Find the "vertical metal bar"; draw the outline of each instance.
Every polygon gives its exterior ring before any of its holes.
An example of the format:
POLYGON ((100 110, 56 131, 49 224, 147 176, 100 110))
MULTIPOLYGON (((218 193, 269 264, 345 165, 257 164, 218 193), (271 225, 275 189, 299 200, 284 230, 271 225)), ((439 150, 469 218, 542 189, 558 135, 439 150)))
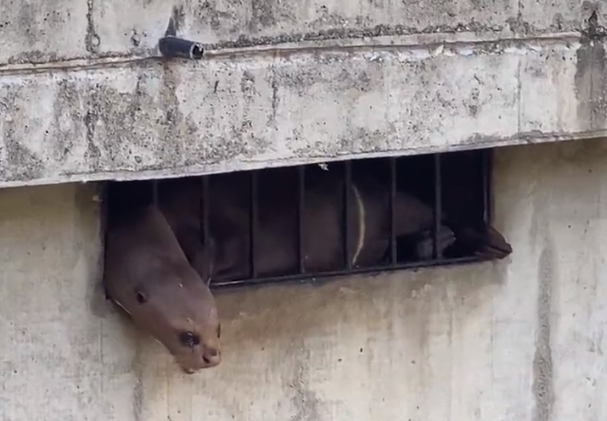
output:
POLYGON ((441 154, 434 154, 434 194, 435 198, 434 217, 433 242, 433 251, 434 259, 442 259, 442 253, 438 245, 439 241, 438 236, 442 220, 442 185, 441 162, 441 154))
POLYGON ((395 229, 396 223, 396 211, 395 207, 396 197, 396 181, 397 177, 396 158, 393 157, 389 158, 390 178, 390 196, 389 200, 390 214, 390 261, 391 265, 397 265, 397 249, 395 229))
POLYGON ((205 246, 209 244, 210 235, 209 228, 210 199, 210 180, 208 175, 204 175, 206 176, 202 176, 202 194, 200 207, 202 224, 202 241, 205 246))
POLYGON ((153 181, 152 179, 152 202, 154 205, 158 205, 158 180, 154 179, 153 181))
POLYGON ((492 188, 493 166, 493 149, 488 149, 481 152, 482 166, 482 174, 481 174, 483 193, 483 219, 486 224, 491 224, 493 217, 493 205, 492 188))
POLYGON ((300 274, 305 274, 305 231, 306 233, 305 221, 305 166, 298 166, 298 247, 299 269, 300 274))
POLYGON ((256 265, 256 246, 258 226, 258 175, 257 171, 250 171, 250 251, 250 278, 254 280, 257 276, 256 265))
POLYGON ((343 195, 344 215, 343 234, 342 236, 345 264, 346 269, 350 270, 352 268, 351 238, 351 230, 348 222, 351 220, 351 211, 350 200, 352 185, 352 162, 348 160, 344 162, 344 172, 343 195))

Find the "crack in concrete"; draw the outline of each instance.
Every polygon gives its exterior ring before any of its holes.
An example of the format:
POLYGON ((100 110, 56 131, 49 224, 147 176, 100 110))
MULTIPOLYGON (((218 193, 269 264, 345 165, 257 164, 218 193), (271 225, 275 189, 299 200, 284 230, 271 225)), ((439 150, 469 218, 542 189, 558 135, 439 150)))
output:
POLYGON ((252 37, 245 35, 240 35, 235 41, 224 41, 217 43, 208 45, 208 49, 218 49, 252 47, 264 46, 307 41, 322 41, 340 39, 358 39, 385 36, 401 36, 406 35, 450 33, 462 33, 466 32, 483 33, 491 32, 498 33, 503 31, 504 27, 500 25, 490 26, 482 24, 478 22, 472 22, 468 23, 461 23, 453 26, 443 25, 429 26, 421 29, 400 24, 396 25, 379 24, 373 27, 363 28, 334 28, 323 30, 303 33, 283 34, 272 36, 252 37))
MULTIPOLYGON (((270 57, 322 52, 327 54, 332 53, 375 52, 378 54, 399 52, 405 54, 409 51, 416 52, 415 57, 422 58, 417 52, 422 51, 436 50, 435 54, 446 53, 465 54, 502 54, 507 50, 530 51, 537 52, 538 48, 562 47, 567 48, 575 47, 575 43, 585 39, 578 33, 563 33, 545 37, 453 40, 441 40, 422 42, 409 42, 405 39, 398 42, 391 42, 374 43, 367 40, 350 45, 330 43, 322 44, 307 44, 286 47, 278 45, 272 45, 267 48, 252 47, 213 49, 205 44, 205 56, 209 60, 244 58, 248 58, 256 56, 266 56, 270 57)), ((94 59, 83 57, 74 58, 34 65, 0 65, 0 75, 8 76, 13 75, 39 74, 59 72, 130 67, 144 68, 159 62, 162 58, 155 56, 137 56, 130 54, 121 55, 105 54, 97 54, 94 59)))
MULTIPOLYGON (((453 34, 507 34, 511 38, 515 36, 520 39, 529 38, 539 38, 553 33, 557 34, 563 34, 562 25, 556 24, 544 29, 538 29, 518 17, 507 21, 505 25, 488 25, 477 22, 460 23, 453 25, 433 25, 422 28, 400 24, 395 25, 379 24, 371 27, 353 28, 333 28, 316 31, 291 33, 268 36, 255 37, 243 34, 234 40, 227 40, 205 45, 207 50, 219 50, 239 48, 264 47, 295 43, 315 41, 350 40, 358 40, 388 36, 401 36, 453 34)), ((100 38, 96 31, 94 21, 94 0, 87 0, 87 30, 85 40, 86 51, 98 58, 122 58, 135 57, 130 52, 104 52, 99 55, 100 38)), ((590 36, 594 39, 601 39, 607 37, 607 28, 598 24, 598 17, 595 12, 594 17, 588 20, 588 24, 573 25, 571 29, 584 36, 590 36)), ((165 35, 176 35, 184 21, 185 13, 182 7, 174 7, 166 30, 165 35)), ((30 56, 32 64, 45 64, 51 62, 58 62, 56 53, 42 53, 30 56)), ((8 59, 8 63, 23 63, 23 58, 15 59, 8 59)), ((62 61, 70 61, 85 58, 76 56, 63 59, 62 61)), ((153 54, 154 48, 150 48, 147 54, 153 54)), ((145 58, 139 55, 138 59, 145 58)))

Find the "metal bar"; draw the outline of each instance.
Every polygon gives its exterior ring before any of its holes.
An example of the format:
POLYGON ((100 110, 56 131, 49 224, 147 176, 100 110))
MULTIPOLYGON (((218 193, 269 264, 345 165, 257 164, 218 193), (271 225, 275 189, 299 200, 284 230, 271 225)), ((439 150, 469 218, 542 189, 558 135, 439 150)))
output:
POLYGON ((258 228, 258 175, 257 171, 250 171, 250 251, 250 278, 254 279, 257 277, 256 264, 256 244, 258 228))
MULTIPOLYGON (((352 162, 344 162, 344 212, 345 216, 343 237, 346 261, 346 269, 332 271, 311 273, 303 273, 305 259, 301 259, 304 245, 301 234, 305 232, 303 213, 305 198, 305 180, 303 168, 299 168, 298 180, 299 241, 299 259, 300 273, 257 278, 254 266, 254 246, 258 228, 257 221, 258 204, 257 182, 255 171, 251 175, 251 259, 252 269, 250 278, 217 283, 212 287, 217 289, 235 287, 254 286, 280 282, 315 283, 327 281, 336 277, 358 274, 371 274, 388 271, 438 266, 447 266, 472 263, 480 261, 476 256, 470 256, 453 259, 444 259, 439 249, 438 235, 442 220, 442 174, 441 155, 436 154, 433 161, 434 165, 434 191, 435 201, 433 227, 433 252, 435 259, 427 261, 401 263, 397 262, 395 230, 394 226, 396 221, 395 208, 397 169, 395 157, 390 159, 390 201, 391 221, 390 234, 391 252, 390 261, 385 264, 361 268, 352 266, 350 245, 351 231, 348 226, 351 209, 350 202, 352 183, 352 162)), ((492 169, 492 151, 486 150, 479 154, 478 159, 474 161, 482 167, 482 178, 484 215, 489 221, 492 215, 491 181, 492 169)))
POLYGON ((481 178, 482 176, 483 199, 483 219, 486 224, 491 224, 493 219, 493 204, 492 189, 493 167, 493 149, 488 149, 482 152, 482 171, 481 178))
POLYGON ((434 214, 433 241, 433 255, 434 259, 438 260, 442 258, 442 253, 438 246, 439 241, 438 236, 442 220, 442 190, 441 167, 441 154, 434 154, 434 195, 435 199, 434 214))
POLYGON ((333 271, 314 273, 309 273, 301 275, 290 275, 253 279, 247 279, 219 282, 213 284, 214 289, 262 285, 274 283, 292 282, 301 283, 316 282, 331 278, 361 274, 375 274, 387 271, 410 269, 441 266, 452 266, 473 263, 478 263, 479 259, 475 257, 462 257, 464 258, 449 259, 441 262, 433 261, 414 262, 403 264, 370 267, 354 268, 348 271, 333 271))
POLYGON ((305 267, 305 231, 306 233, 305 221, 305 166, 298 166, 298 249, 299 271, 300 274, 304 274, 306 270, 305 267))
POLYGON ((352 162, 348 160, 344 162, 344 173, 343 194, 344 216, 342 238, 345 266, 348 271, 352 268, 351 235, 351 230, 348 222, 351 220, 351 211, 350 200, 352 184, 352 162))
POLYGON ((154 205, 158 205, 158 180, 154 179, 153 181, 152 179, 152 202, 154 205))
POLYGON ((210 200, 210 176, 207 175, 202 177, 202 192, 200 208, 201 213, 202 229, 202 241, 205 246, 209 244, 210 237, 209 226, 210 200))
POLYGON ((390 176, 390 196, 389 200, 390 212, 390 262, 393 267, 397 264, 397 247, 395 230, 396 220, 396 211, 395 207, 396 197, 396 183, 397 175, 396 158, 393 157, 389 158, 390 176))

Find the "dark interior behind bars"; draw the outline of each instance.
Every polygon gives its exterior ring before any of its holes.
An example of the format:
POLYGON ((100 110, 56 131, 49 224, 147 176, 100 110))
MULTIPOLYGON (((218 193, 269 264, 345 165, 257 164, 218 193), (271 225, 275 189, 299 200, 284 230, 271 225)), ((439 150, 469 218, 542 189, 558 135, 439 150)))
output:
MULTIPOLYGON (((346 274, 386 271, 426 266, 464 263, 481 260, 456 243, 442 254, 438 246, 438 231, 444 212, 448 215, 452 226, 481 227, 491 221, 490 196, 491 150, 469 151, 395 158, 380 158, 328 163, 328 171, 338 171, 344 181, 342 191, 336 191, 331 198, 343 211, 342 243, 343 259, 339 266, 321 272, 310 271, 303 256, 304 248, 303 233, 311 227, 305 227, 304 208, 306 201, 306 188, 318 178, 325 169, 317 164, 212 175, 199 177, 202 199, 200 204, 201 238, 203 244, 208 244, 210 233, 210 208, 214 203, 210 186, 219 177, 233 177, 235 187, 242 190, 248 204, 248 227, 250 244, 248 250, 248 276, 241 279, 213 280, 212 287, 219 287, 289 281, 309 281, 346 274), (358 172, 369 172, 388 187, 387 199, 390 209, 390 223, 385 233, 390 245, 383 259, 371 265, 353 267, 349 259, 352 234, 345 223, 351 210, 350 201, 352 176, 358 172), (257 246, 259 225, 263 218, 270 218, 258 204, 261 197, 271 201, 274 194, 267 182, 271 178, 278 181, 284 186, 288 196, 281 198, 296 204, 297 214, 285 216, 291 220, 291 227, 297 232, 295 243, 282 245, 298 251, 298 264, 285 273, 260 273, 257 267, 257 246), (433 257, 425 261, 412 260, 409 251, 412 239, 397 236, 393 224, 399 217, 394 208, 394 197, 399 191, 408 193, 432 206, 434 211, 433 244, 433 257)), ((146 186, 152 201, 158 200, 155 182, 149 181, 146 186)), ((139 182, 143 187, 147 182, 139 182)))

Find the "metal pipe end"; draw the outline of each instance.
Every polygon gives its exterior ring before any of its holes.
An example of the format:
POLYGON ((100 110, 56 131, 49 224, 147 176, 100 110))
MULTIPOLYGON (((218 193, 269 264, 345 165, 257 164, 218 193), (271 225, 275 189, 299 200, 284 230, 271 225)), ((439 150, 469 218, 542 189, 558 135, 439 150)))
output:
POLYGON ((160 39, 158 45, 160 53, 164 56, 170 58, 184 58, 192 60, 201 60, 205 51, 200 43, 171 36, 167 36, 160 39))
POLYGON ((198 43, 194 43, 190 49, 190 57, 191 59, 198 60, 202 59, 204 52, 202 45, 198 43))

